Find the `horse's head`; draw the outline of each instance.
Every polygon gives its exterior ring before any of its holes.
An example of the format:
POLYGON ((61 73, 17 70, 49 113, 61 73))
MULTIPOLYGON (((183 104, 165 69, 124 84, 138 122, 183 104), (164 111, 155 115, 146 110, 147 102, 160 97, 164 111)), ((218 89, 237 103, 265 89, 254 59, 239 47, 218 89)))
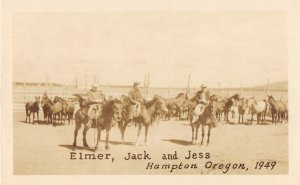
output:
POLYGON ((166 105, 164 100, 160 97, 157 95, 155 95, 153 99, 154 102, 155 100, 155 108, 156 110, 160 110, 164 112, 164 113, 168 112, 168 109, 166 105))
POLYGON ((40 107, 41 105, 41 101, 40 96, 35 96, 35 100, 36 104, 40 107))
POLYGON ((112 118, 113 120, 118 122, 121 121, 122 117, 123 106, 121 101, 116 99, 112 100, 111 99, 112 107, 112 118))
POLYGON ((208 110, 207 114, 210 116, 211 115, 215 115, 217 110, 217 101, 211 101, 207 107, 206 107, 208 110))
POLYGON ((276 102, 276 100, 272 95, 268 95, 268 102, 272 101, 276 102))
POLYGON ((80 108, 84 108, 87 107, 88 103, 86 99, 85 99, 80 95, 76 93, 74 94, 73 94, 76 98, 79 103, 80 108))
POLYGON ((59 97, 57 96, 55 96, 53 102, 54 103, 59 102, 59 97))

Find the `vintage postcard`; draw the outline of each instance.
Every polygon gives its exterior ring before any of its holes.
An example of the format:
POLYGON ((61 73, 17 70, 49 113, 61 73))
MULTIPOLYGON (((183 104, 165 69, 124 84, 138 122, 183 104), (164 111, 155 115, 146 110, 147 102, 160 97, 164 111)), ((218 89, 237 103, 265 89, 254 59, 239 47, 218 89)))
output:
POLYGON ((290 126, 295 123, 291 113, 290 95, 289 66, 290 13, 286 10, 270 10, 248 11, 223 10, 213 11, 136 11, 16 11, 9 14, 9 18, 3 21, 9 25, 9 50, 7 50, 10 63, 3 66, 10 66, 10 107, 11 122, 5 124, 11 126, 12 158, 12 176, 33 175, 189 175, 197 176, 210 175, 289 175, 291 162, 289 146, 290 126))

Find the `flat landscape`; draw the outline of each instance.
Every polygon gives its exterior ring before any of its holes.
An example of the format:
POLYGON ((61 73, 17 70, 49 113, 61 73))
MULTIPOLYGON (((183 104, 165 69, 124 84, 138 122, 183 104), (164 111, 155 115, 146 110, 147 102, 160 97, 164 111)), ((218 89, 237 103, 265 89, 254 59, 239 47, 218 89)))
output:
MULTIPOLYGON (((45 174, 70 175, 90 175, 113 174, 135 175, 136 174, 182 174, 186 175, 211 174, 288 174, 288 123, 275 125, 271 125, 269 116, 264 124, 257 125, 255 120, 251 126, 249 123, 249 115, 245 120, 246 124, 226 123, 222 120, 217 127, 212 129, 210 145, 191 144, 191 128, 187 121, 175 119, 168 121, 161 120, 159 124, 155 124, 150 127, 149 132, 148 146, 143 145, 143 131, 139 141, 140 145, 136 148, 134 143, 138 129, 133 126, 127 128, 126 135, 126 142, 122 144, 120 132, 116 125, 112 130, 110 136, 110 150, 105 150, 103 141, 100 143, 101 149, 95 152, 92 149, 94 145, 95 133, 94 129, 90 129, 87 135, 88 143, 91 149, 82 148, 82 134, 83 127, 79 132, 77 143, 78 147, 74 150, 72 147, 73 140, 74 124, 54 127, 50 124, 40 122, 35 124, 25 123, 25 112, 14 112, 14 120, 13 124, 14 132, 14 174, 23 175, 41 175, 45 174), (141 160, 126 160, 128 153, 137 154, 148 153, 152 160, 143 159, 141 160), (89 159, 93 154, 98 158, 98 154, 109 154, 109 159, 89 159), (173 154, 168 156, 178 157, 178 159, 168 160, 162 160, 163 154, 173 154), (261 169, 255 168, 257 162, 264 162, 264 166, 261 169), (190 153, 196 153, 197 159, 187 159, 190 153), (86 154, 89 154, 86 160, 79 159, 86 154), (270 164, 274 165, 271 171, 270 164), (209 158, 205 158, 208 154, 209 158)), ((199 139, 201 139, 201 129, 199 129, 199 139)), ((103 140, 105 134, 101 134, 103 140)))

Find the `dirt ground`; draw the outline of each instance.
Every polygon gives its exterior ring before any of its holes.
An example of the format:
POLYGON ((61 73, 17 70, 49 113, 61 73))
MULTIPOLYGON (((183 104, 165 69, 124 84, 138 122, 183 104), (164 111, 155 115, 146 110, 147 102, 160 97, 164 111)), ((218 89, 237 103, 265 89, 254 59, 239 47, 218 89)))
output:
MULTIPOLYGON (((73 140, 74 124, 55 127, 51 125, 42 123, 36 124, 25 123, 25 114, 21 112, 14 112, 14 174, 55 175, 86 175, 119 174, 133 175, 140 174, 181 174, 185 175, 210 174, 288 174, 288 123, 273 125, 268 121, 261 125, 257 125, 255 120, 254 125, 246 124, 232 124, 221 122, 218 127, 212 129, 211 136, 211 140, 209 146, 190 143, 191 139, 191 128, 187 121, 180 120, 162 121, 158 124, 152 125, 149 130, 149 146, 143 145, 144 131, 140 139, 140 146, 136 147, 133 143, 136 137, 137 129, 133 126, 128 128, 126 134, 126 144, 122 143, 119 129, 115 126, 110 133, 110 150, 104 150, 104 142, 101 142, 101 149, 95 152, 82 147, 82 127, 79 133, 77 141, 78 147, 75 151, 72 147, 73 140), (150 154, 151 160, 125 160, 124 157, 128 156, 128 152, 133 153, 146 153, 150 154), (80 160, 80 154, 110 154, 109 159, 94 159, 80 160), (168 160, 162 160, 163 154, 174 154, 176 150, 178 159, 168 160), (189 151, 197 153, 198 159, 184 159, 188 155, 189 151), (255 169, 256 162, 264 162, 262 169, 255 169), (201 158, 202 153, 205 156, 209 155, 209 159, 201 158), (270 164, 275 166, 271 171, 270 164)), ((90 147, 94 146, 94 129, 89 129, 87 137, 90 147)), ((201 129, 199 129, 199 138, 201 138, 201 129)), ((101 138, 104 139, 104 133, 101 138)))

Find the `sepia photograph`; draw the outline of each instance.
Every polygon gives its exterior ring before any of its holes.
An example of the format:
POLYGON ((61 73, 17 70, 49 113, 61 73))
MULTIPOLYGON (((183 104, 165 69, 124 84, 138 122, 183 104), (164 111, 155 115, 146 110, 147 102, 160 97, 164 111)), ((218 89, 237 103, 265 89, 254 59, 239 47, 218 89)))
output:
POLYGON ((288 131, 289 123, 288 80, 288 28, 287 13, 283 11, 253 11, 167 12, 123 12, 54 12, 16 13, 12 15, 12 54, 13 168, 14 175, 233 175, 261 175, 270 174, 285 175, 289 173, 288 131))

